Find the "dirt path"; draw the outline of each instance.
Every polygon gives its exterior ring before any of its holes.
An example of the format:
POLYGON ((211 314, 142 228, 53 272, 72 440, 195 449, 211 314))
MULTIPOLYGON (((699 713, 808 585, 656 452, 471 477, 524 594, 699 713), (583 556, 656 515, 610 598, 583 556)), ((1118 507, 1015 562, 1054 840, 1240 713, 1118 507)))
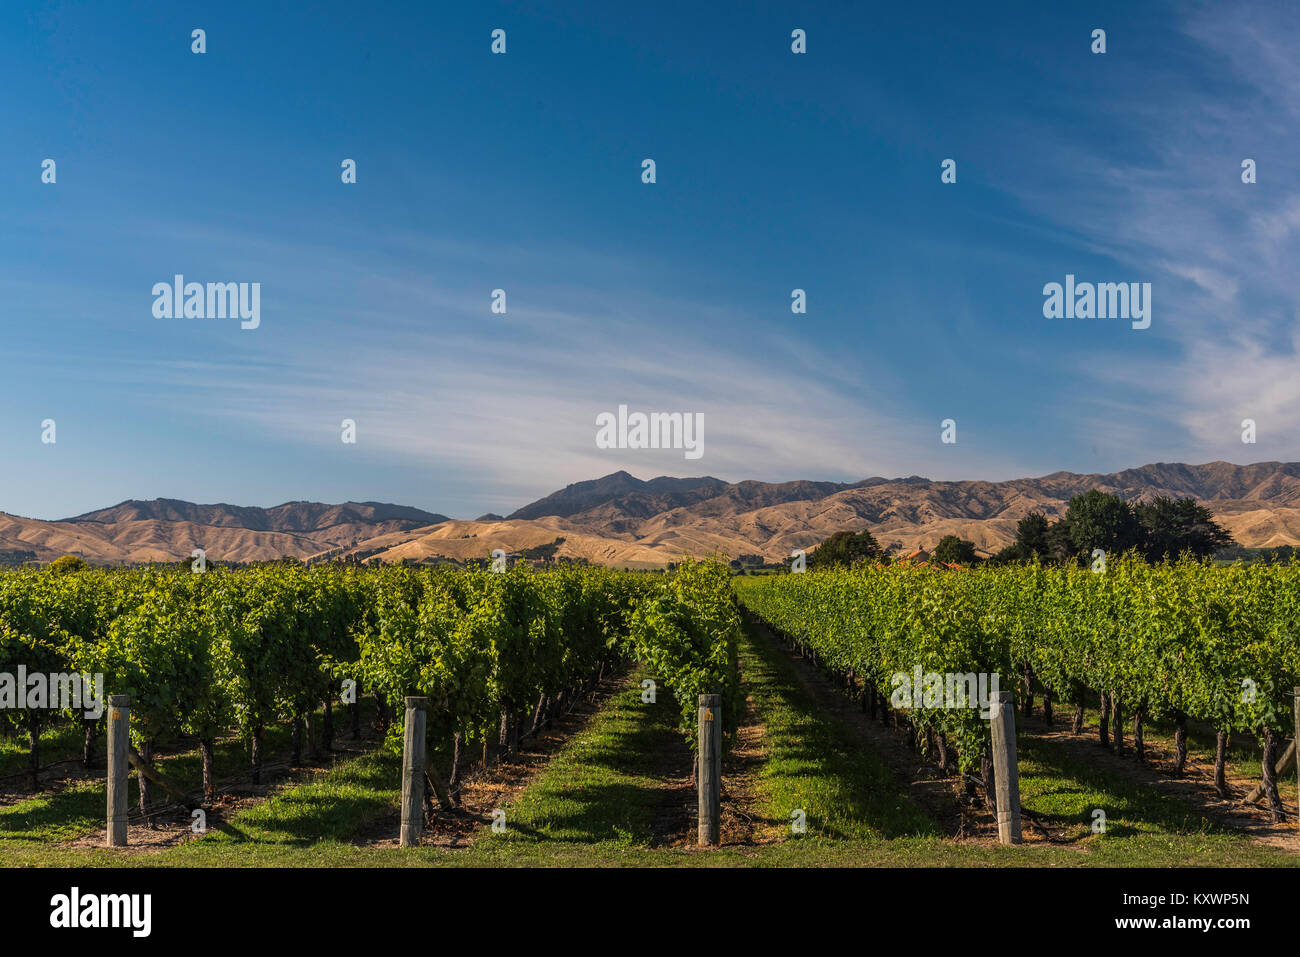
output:
POLYGON ((760 846, 784 839, 788 831, 787 822, 770 819, 762 811, 758 777, 767 758, 766 729, 757 715, 753 700, 747 696, 742 721, 732 751, 724 758, 723 771, 722 839, 724 844, 760 846))

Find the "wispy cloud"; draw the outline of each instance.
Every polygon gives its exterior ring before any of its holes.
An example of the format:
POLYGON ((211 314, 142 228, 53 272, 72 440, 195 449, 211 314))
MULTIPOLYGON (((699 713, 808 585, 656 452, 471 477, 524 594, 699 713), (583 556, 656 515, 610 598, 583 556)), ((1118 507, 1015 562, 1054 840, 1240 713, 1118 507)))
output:
MULTIPOLYGON (((358 447, 385 457, 479 480, 496 493, 532 498, 542 490, 624 468, 639 474, 712 474, 725 479, 861 478, 870 475, 952 471, 938 440, 939 422, 917 422, 897 378, 884 366, 837 354, 833 343, 792 342, 788 334, 750 325, 744 350, 699 332, 700 328, 731 328, 741 318, 716 305, 706 307, 639 293, 636 302, 590 313, 511 305, 506 316, 490 315, 485 302, 459 302, 434 290, 407 286, 392 294, 419 299, 422 319, 381 337, 368 336, 366 322, 334 327, 328 341, 296 343, 292 358, 266 353, 239 361, 198 360, 149 364, 150 387, 159 406, 182 401, 197 417, 236 422, 289 443, 337 446, 343 417, 357 421, 358 447), (603 450, 595 447, 596 416, 623 403, 633 410, 704 413, 704 457, 688 461, 681 450, 603 450), (657 323, 656 315, 696 315, 698 328, 657 323)), ((139 370, 124 365, 98 373, 123 385, 140 382, 139 370)))
POLYGON ((1293 119, 1300 111, 1300 65, 1293 55, 1300 37, 1293 10, 1284 5, 1256 4, 1246 7, 1200 6, 1183 23, 1185 34, 1199 44, 1216 83, 1192 83, 1157 110, 1142 107, 1136 89, 1131 102, 1092 105, 1100 120, 1110 113, 1140 159, 1118 164, 1103 144, 1064 160, 1065 145, 1057 145, 1067 182, 1031 179, 1019 193, 1028 208, 1076 229, 1090 248, 1152 278, 1157 312, 1148 335, 1165 345, 1165 353, 1112 354, 1087 367, 1099 385, 1107 388, 1106 400, 1092 403, 1099 429, 1141 421, 1169 454, 1189 459, 1221 456, 1241 460, 1240 420, 1257 417, 1272 456, 1293 458, 1300 454, 1300 382, 1295 333, 1300 301, 1291 266, 1300 256, 1300 191, 1289 185, 1297 181, 1300 140, 1293 119), (1240 162, 1249 156, 1259 163, 1257 185, 1242 184, 1240 162))

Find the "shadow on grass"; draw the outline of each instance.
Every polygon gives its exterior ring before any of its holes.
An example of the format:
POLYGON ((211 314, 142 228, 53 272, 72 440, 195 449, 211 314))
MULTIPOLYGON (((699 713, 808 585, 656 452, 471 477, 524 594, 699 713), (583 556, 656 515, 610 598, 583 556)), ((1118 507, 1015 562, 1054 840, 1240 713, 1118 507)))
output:
POLYGON ((213 827, 213 832, 204 840, 215 843, 236 842, 306 845, 325 840, 344 840, 396 808, 401 779, 399 757, 391 752, 382 750, 346 761, 316 778, 291 787, 213 827))
POLYGON ((1043 818, 1090 829, 1097 809, 1105 812, 1106 832, 1110 836, 1171 833, 1231 833, 1229 829, 1200 814, 1175 797, 1166 795, 1091 761, 1059 743, 1021 735, 1017 742, 1023 807, 1043 818))
MULTIPOLYGON (((102 781, 92 781, 81 781, 59 791, 39 794, 0 809, 0 842, 16 840, 25 841, 69 840, 105 825, 107 813, 105 788, 102 781)), ((133 806, 136 799, 133 786, 131 790, 133 806)))
POLYGON ((642 703, 638 674, 593 717, 591 724, 554 755, 517 801, 506 809, 506 833, 491 837, 534 842, 553 841, 588 844, 609 842, 629 846, 657 846, 684 832, 689 821, 684 811, 694 792, 682 783, 691 774, 692 754, 674 724, 679 709, 672 696, 661 691, 655 703, 642 703))
POLYGON ((741 656, 745 685, 765 726, 768 758, 761 777, 770 797, 769 815, 787 822, 795 809, 806 812, 807 834, 839 839, 886 838, 937 835, 939 828, 922 809, 911 803, 891 772, 856 732, 816 702, 801 684, 787 654, 758 629, 746 624, 741 656))

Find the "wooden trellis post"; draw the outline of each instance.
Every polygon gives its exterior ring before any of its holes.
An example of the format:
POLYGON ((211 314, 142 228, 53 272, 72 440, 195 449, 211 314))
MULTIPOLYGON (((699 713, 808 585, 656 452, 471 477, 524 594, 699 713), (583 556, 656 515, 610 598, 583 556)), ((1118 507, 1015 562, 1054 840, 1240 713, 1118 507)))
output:
POLYGON ((129 766, 129 739, 130 697, 125 695, 113 695, 108 698, 107 749, 107 845, 111 847, 123 847, 127 845, 127 817, 128 797, 127 778, 129 766))
POLYGON ((698 844, 702 846, 715 846, 720 844, 720 764, 722 747, 721 696, 716 694, 699 695, 698 738, 699 772, 697 776, 698 788, 698 844))
POLYGON ((426 717, 427 697, 405 697, 404 739, 402 770, 400 847, 418 846, 423 829, 425 764, 426 758, 426 717))
POLYGON ((1011 692, 1001 691, 992 693, 990 705, 998 830, 1000 843, 1008 846, 1022 843, 1016 742, 1014 700, 1011 692))

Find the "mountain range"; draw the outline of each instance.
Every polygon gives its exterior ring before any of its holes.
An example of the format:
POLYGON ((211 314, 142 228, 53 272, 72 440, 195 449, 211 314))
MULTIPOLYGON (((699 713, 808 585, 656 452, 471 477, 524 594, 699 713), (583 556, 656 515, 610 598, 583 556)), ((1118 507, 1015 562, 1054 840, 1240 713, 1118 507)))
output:
POLYGON ((0 513, 0 562, 47 561, 64 554, 77 554, 94 563, 121 564, 181 560, 200 547, 214 560, 243 561, 266 560, 287 556, 303 558, 334 548, 350 548, 358 542, 386 533, 413 530, 448 521, 448 517, 414 508, 372 502, 332 505, 309 502, 290 502, 271 508, 243 507, 223 504, 199 505, 170 498, 147 501, 127 501, 112 507, 56 521, 33 520, 0 513))
POLYGON ((973 540, 981 553, 990 554, 1012 541, 1017 521, 1035 509, 1055 518, 1064 514, 1069 498, 1095 488, 1135 501, 1162 495, 1193 497, 1207 506, 1240 544, 1255 547, 1300 543, 1300 463, 1267 462, 1248 465, 1215 462, 1202 465, 1159 463, 1110 474, 1057 473, 1007 481, 934 481, 917 476, 895 479, 875 477, 852 483, 813 481, 729 483, 713 477, 639 479, 624 471, 567 486, 502 517, 491 513, 469 522, 405 506, 369 502, 334 505, 295 501, 271 508, 197 504, 171 499, 135 501, 53 522, 0 514, 0 562, 47 561, 70 552, 97 563, 116 564, 181 560, 200 547, 212 560, 249 561, 289 556, 305 559, 345 555, 389 561, 484 558, 495 548, 517 551, 564 539, 556 555, 630 567, 659 567, 684 555, 758 555, 773 562, 824 540, 836 531, 869 529, 881 544, 906 550, 933 546, 947 533, 973 540))

